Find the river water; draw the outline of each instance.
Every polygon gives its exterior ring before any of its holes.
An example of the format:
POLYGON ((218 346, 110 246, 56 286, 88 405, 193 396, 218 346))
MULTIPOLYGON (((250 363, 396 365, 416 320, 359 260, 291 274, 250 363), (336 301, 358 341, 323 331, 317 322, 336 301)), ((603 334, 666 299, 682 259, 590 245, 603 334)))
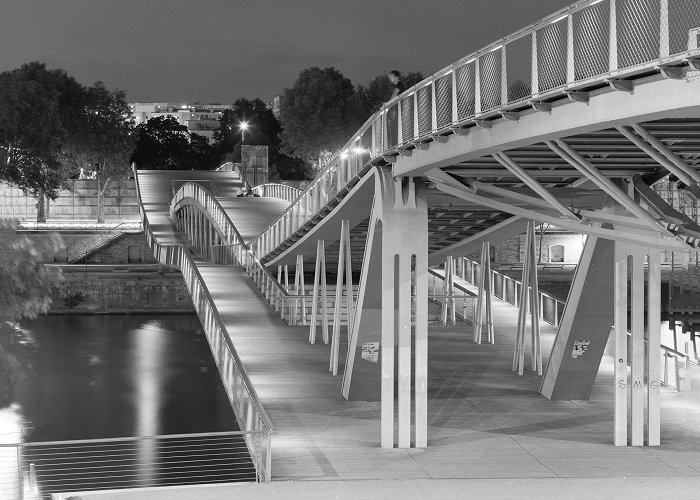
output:
MULTIPOLYGON (((218 481, 249 480, 252 472, 241 474, 219 459, 221 447, 245 447, 240 437, 188 437, 168 438, 170 445, 150 439, 109 444, 46 444, 47 441, 58 441, 236 431, 238 427, 196 315, 152 315, 81 315, 47 316, 23 323, 16 337, 14 352, 21 368, 12 404, 0 410, 0 499, 13 499, 36 490, 42 493, 76 490, 168 485, 218 481), (37 486, 33 486, 26 472, 21 475, 16 471, 20 461, 25 464, 37 462, 37 486), (193 442, 199 458, 190 463, 189 455, 181 450, 193 447, 193 442), (20 443, 35 443, 21 451, 1 444, 20 443), (202 477, 202 467, 215 477, 202 477)), ((245 457, 239 461, 250 471, 252 466, 245 457)))
POLYGON ((195 315, 67 315, 62 316, 46 316, 24 323, 15 350, 21 365, 21 375, 12 405, 0 411, 0 442, 28 442, 239 430, 198 319, 195 315))

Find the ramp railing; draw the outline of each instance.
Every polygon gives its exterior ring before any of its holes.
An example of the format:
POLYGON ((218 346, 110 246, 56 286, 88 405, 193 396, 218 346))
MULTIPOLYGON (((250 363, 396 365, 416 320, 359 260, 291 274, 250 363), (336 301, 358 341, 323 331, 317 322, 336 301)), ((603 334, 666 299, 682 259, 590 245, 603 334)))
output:
MULTIPOLYGON (((256 467, 258 481, 269 481, 271 477, 271 458, 270 435, 274 430, 271 420, 265 411, 232 343, 226 332, 225 324, 212 299, 206 284, 187 248, 181 244, 161 245, 154 236, 144 209, 137 175, 135 175, 139 208, 146 238, 157 260, 166 265, 180 269, 203 327, 226 392, 242 430, 251 432, 246 435, 246 442, 256 467)), ((204 190, 200 185, 187 183, 178 190, 178 194, 195 189, 204 190)))
POLYGON ((260 197, 270 197, 282 199, 291 203, 295 201, 300 196, 303 191, 299 188, 277 183, 268 183, 253 187, 253 192, 260 197))

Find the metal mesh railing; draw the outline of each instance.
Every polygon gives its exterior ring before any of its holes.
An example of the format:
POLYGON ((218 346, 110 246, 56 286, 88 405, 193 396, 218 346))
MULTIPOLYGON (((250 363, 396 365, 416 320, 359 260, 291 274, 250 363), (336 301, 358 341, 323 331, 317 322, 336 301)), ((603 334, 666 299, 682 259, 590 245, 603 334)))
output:
POLYGON ((501 93, 501 55, 502 51, 499 49, 495 49, 479 57, 480 100, 481 112, 485 112, 498 107, 502 104, 501 93))
POLYGON ((562 86, 567 82, 567 18, 564 17, 541 28, 536 32, 537 46, 538 91, 543 92, 562 86))
POLYGON ((435 81, 436 117, 436 128, 440 129, 445 127, 453 122, 452 113, 452 75, 451 73, 440 78, 435 81))
POLYGON ((399 116, 399 104, 398 102, 388 108, 387 109, 386 117, 387 131, 387 147, 392 148, 398 145, 399 141, 399 128, 398 124, 399 116))
POLYGON ((572 13, 574 60, 574 80, 581 80, 593 77, 596 75, 605 73, 609 68, 610 45, 609 41, 610 25, 610 8, 606 1, 572 13))
POLYGON ((475 76, 475 62, 471 61, 455 69, 457 82, 457 98, 458 120, 462 120, 474 115, 476 111, 475 104, 475 91, 476 87, 475 76))
POLYGON ((616 0, 618 55, 618 67, 624 68, 636 65, 660 57, 660 0, 616 0))
POLYGON ((507 42, 506 49, 507 101, 517 101, 523 99, 531 94, 532 75, 532 36, 523 36, 507 42))
POLYGON ((417 90, 418 130, 418 135, 422 136, 428 133, 432 130, 432 91, 431 86, 424 86, 417 90))
POLYGON ((410 140, 414 135, 414 96, 409 96, 404 98, 400 101, 401 105, 402 133, 402 141, 410 140))
POLYGON ((697 46, 697 33, 700 26, 700 11, 697 0, 672 0, 668 2, 668 24, 669 54, 672 55, 682 53, 689 49, 689 43, 691 38, 695 35, 694 45, 697 46))
MULTIPOLYGON (((700 0, 581 0, 513 34, 503 38, 459 60, 412 87, 384 106, 361 127, 325 170, 305 190, 287 211, 294 212, 293 219, 306 222, 324 207, 320 199, 332 201, 338 192, 369 170, 368 162, 384 155, 396 153, 395 148, 427 137, 450 127, 470 126, 479 120, 494 118, 504 108, 519 106, 528 100, 538 101, 561 97, 562 93, 613 78, 622 78, 655 70, 661 64, 685 64, 684 59, 700 56, 697 45, 700 34, 700 0), (331 171, 341 162, 344 155, 352 155, 358 164, 353 177, 339 177, 331 171), (324 181, 333 189, 320 191, 318 185, 324 181), (327 196, 319 197, 321 191, 327 196)), ((280 227, 290 217, 286 214, 272 224, 257 241, 258 257, 264 258, 292 233, 280 227)))

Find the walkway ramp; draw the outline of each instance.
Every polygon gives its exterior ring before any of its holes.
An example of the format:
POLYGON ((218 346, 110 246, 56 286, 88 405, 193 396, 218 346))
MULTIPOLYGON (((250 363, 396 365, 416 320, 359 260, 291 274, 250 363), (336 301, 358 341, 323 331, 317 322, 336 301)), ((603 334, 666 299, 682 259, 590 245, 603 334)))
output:
POLYGON ((236 226, 244 240, 248 242, 263 232, 288 207, 288 202, 276 198, 239 197, 243 192, 243 182, 235 171, 176 171, 154 170, 153 171, 138 171, 139 187, 144 208, 148 213, 148 218, 154 235, 160 244, 186 244, 187 240, 182 233, 177 233, 169 214, 169 206, 175 192, 186 182, 193 182, 201 185, 213 193, 236 226))

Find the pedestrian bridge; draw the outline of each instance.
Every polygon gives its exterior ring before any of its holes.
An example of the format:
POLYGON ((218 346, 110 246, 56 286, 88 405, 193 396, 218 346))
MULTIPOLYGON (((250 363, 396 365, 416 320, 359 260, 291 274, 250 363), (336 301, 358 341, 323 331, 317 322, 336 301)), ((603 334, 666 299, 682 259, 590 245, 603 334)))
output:
MULTIPOLYGON (((261 197, 240 197, 242 183, 235 172, 136 172, 141 212, 146 235, 159 261, 182 269, 239 421, 252 434, 249 442, 261 479, 270 479, 270 431, 277 429, 275 456, 300 452, 326 475, 344 477, 324 446, 343 447, 354 441, 403 450, 448 445, 449 452, 434 452, 429 467, 461 457, 459 443, 473 435, 453 430, 439 410, 464 411, 464 395, 473 387, 486 392, 497 387, 528 391, 537 410, 538 431, 574 430, 547 417, 575 400, 589 400, 603 379, 611 417, 604 442, 621 446, 660 445, 665 394, 660 364, 667 354, 660 346, 660 264, 663 252, 696 252, 700 242, 700 225, 649 187, 669 174, 694 204, 700 195, 700 5, 694 0, 596 0, 577 3, 465 57, 404 92, 373 115, 302 193, 272 184, 255 188, 261 197), (555 326, 540 323, 543 297, 538 293, 534 223, 543 223, 588 236, 567 303, 555 326), (493 300, 489 245, 525 233, 523 282, 516 310, 503 309, 493 300), (477 369, 480 350, 502 369, 489 386, 477 369), (462 319, 460 335, 441 330, 430 321, 442 324, 462 319), (481 263, 467 266, 463 257, 481 251, 481 263), (342 444, 328 436, 332 426, 342 444), (457 375, 458 386, 443 383, 457 375), (606 347, 614 357, 604 361, 606 347), (470 269, 470 283, 461 281, 470 269)), ((282 472, 274 477, 300 477, 289 471, 304 464, 281 460, 282 472)), ((376 457, 380 477, 391 476, 385 457, 376 457)), ((508 392, 495 392, 490 404, 508 401, 508 392)))

